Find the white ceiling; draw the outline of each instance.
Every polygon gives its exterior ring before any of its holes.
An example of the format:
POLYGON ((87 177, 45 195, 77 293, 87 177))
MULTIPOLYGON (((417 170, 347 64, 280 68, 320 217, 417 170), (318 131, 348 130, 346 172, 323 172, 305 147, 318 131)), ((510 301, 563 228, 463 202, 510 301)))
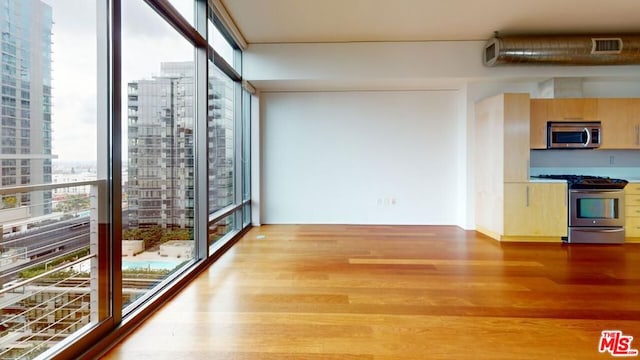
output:
POLYGON ((398 0, 221 0, 248 43, 333 42, 370 41, 481 40, 487 40, 497 31, 504 35, 529 34, 640 33, 640 0, 634 0, 398 0))

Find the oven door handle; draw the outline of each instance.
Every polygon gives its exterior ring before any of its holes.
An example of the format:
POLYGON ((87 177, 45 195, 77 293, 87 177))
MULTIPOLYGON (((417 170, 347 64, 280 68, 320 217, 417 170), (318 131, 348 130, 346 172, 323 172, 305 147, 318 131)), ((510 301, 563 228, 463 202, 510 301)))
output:
POLYGON ((584 130, 585 134, 586 132, 587 138, 586 143, 584 145, 586 148, 591 142, 591 133, 587 127, 585 127, 584 130))
POLYGON ((624 193, 624 190, 618 189, 602 189, 582 190, 575 190, 573 189, 569 192, 576 194, 586 194, 607 193, 624 193))
POLYGON ((624 231, 624 228, 622 227, 614 229, 586 229, 582 227, 580 229, 581 232, 588 232, 607 233, 612 233, 624 231))

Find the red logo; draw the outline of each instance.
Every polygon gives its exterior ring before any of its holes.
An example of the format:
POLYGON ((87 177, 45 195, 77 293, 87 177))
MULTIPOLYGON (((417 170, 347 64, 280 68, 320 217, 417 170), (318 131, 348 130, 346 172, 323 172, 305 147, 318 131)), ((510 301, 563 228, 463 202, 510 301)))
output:
POLYGON ((609 352, 613 356, 621 356, 619 357, 628 356, 638 356, 638 350, 631 347, 633 336, 625 335, 619 330, 603 330, 600 340, 599 347, 599 353, 609 352))

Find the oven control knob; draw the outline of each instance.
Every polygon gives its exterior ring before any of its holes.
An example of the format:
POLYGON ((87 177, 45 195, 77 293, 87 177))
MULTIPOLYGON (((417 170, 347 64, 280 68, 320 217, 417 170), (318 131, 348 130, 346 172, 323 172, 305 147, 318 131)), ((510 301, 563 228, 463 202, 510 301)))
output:
POLYGON ((593 224, 596 224, 596 220, 593 220, 593 224))

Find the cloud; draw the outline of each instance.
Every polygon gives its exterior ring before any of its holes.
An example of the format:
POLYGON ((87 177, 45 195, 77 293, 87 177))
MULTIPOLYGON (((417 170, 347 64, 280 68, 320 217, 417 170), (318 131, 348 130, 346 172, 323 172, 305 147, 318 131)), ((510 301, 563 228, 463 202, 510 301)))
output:
POLYGON ((96 24, 95 20, 96 8, 96 0, 80 0, 40 0, 52 8, 52 15, 54 23, 54 28, 62 28, 65 32, 76 33, 80 33, 91 27, 95 33, 96 24))
POLYGON ((124 34, 129 34, 126 36, 134 36, 138 38, 154 39, 170 37, 175 30, 170 26, 150 7, 143 1, 132 1, 122 1, 122 29, 123 39, 126 39, 124 34))

